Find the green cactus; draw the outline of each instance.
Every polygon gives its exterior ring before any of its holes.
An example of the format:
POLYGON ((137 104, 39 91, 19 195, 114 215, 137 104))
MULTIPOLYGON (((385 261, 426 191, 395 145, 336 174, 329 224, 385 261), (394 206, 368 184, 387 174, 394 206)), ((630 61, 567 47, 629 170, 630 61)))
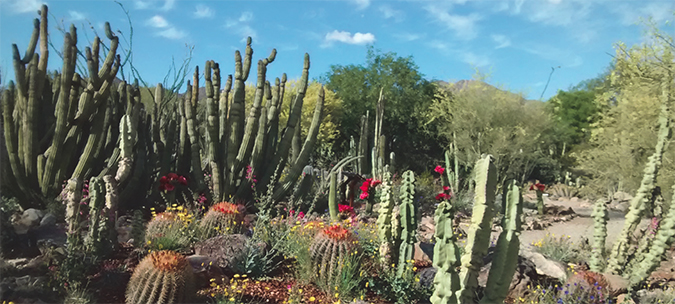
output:
POLYGON ((329 175, 330 176, 329 189, 328 200, 329 214, 332 221, 337 221, 339 218, 338 208, 337 193, 337 172, 332 169, 329 175))
POLYGON ((522 230, 522 223, 521 219, 523 204, 522 194, 514 179, 504 187, 503 204, 505 209, 504 216, 501 224, 503 228, 496 245, 493 261, 489 274, 485 290, 490 292, 486 292, 480 303, 502 303, 506 299, 512 279, 516 269, 520 245, 519 236, 522 230))
POLYGON ((478 274, 483 264, 483 258, 487 253, 490 240, 491 226, 494 210, 495 193, 497 184, 497 171, 490 155, 486 155, 477 161, 474 168, 475 188, 475 196, 471 223, 469 227, 467 240, 464 254, 461 259, 462 265, 462 269, 460 273, 460 278, 462 287, 459 293, 459 299, 461 303, 474 303, 478 284, 478 274))
POLYGON ((380 191, 380 207, 378 211, 379 215, 376 224, 377 224, 378 236, 381 244, 379 249, 380 261, 385 265, 389 265, 389 261, 387 260, 387 256, 395 256, 394 252, 392 252, 393 247, 392 232, 392 215, 395 202, 393 198, 393 189, 391 179, 391 173, 386 170, 383 176, 382 185, 380 191))
POLYGON ((604 199, 600 199, 595 202, 593 210, 591 215, 594 220, 594 236, 591 257, 589 262, 590 270, 596 272, 602 272, 605 262, 604 254, 606 245, 607 229, 607 223, 609 219, 606 203, 604 199))
POLYGON ((436 209, 434 218, 436 225, 434 236, 435 242, 433 260, 433 266, 438 270, 433 281, 434 291, 430 299, 431 303, 436 304, 454 304, 459 303, 458 298, 458 292, 461 287, 459 276, 456 270, 460 265, 460 251, 456 244, 456 239, 453 229, 454 211, 450 200, 442 200, 439 204, 436 209))
POLYGON ((103 210, 105 203, 105 188, 101 179, 94 176, 89 182, 89 213, 90 221, 88 234, 85 240, 85 244, 88 250, 96 255, 103 256, 109 253, 113 242, 110 238, 110 232, 113 228, 113 223, 110 222, 103 210))
POLYGON ((133 214, 132 225, 131 235, 134 241, 133 244, 135 248, 142 248, 145 237, 145 226, 143 220, 143 214, 141 210, 135 210, 133 214))
POLYGON ((194 276, 192 268, 187 260, 181 255, 175 252, 169 251, 155 251, 143 259, 135 269, 133 274, 127 286, 126 295, 126 304, 157 304, 190 303, 196 294, 196 289, 194 276))
POLYGON ((402 178, 403 178, 400 190, 400 196, 401 202, 399 206, 400 218, 400 224, 402 231, 400 236, 399 259, 397 267, 397 275, 402 276, 408 265, 408 261, 412 260, 414 255, 414 243, 416 242, 417 226, 418 225, 417 220, 416 207, 414 203, 415 185, 415 177, 413 172, 409 170, 404 172, 402 178))
POLYGON ((244 218, 245 215, 243 206, 241 206, 225 202, 221 202, 212 206, 210 210, 206 213, 200 223, 200 229, 203 239, 211 238, 220 234, 233 234, 242 233, 244 218))
POLYGON ((615 242, 611 252, 606 270, 611 273, 616 274, 622 274, 624 266, 627 261, 628 246, 630 246, 630 239, 645 212, 646 204, 649 200, 653 189, 654 189, 658 173, 661 165, 666 143, 671 135, 669 102, 668 87, 666 81, 662 85, 661 111, 659 118, 659 130, 654 153, 650 156, 645 168, 643 178, 640 186, 636 194, 631 201, 628 213, 626 213, 624 226, 621 233, 615 242))
POLYGON ((338 224, 327 227, 319 232, 313 240, 309 250, 310 252, 311 266, 317 276, 316 284, 326 286, 335 286, 340 276, 345 264, 350 256, 358 251, 358 240, 351 231, 338 224))

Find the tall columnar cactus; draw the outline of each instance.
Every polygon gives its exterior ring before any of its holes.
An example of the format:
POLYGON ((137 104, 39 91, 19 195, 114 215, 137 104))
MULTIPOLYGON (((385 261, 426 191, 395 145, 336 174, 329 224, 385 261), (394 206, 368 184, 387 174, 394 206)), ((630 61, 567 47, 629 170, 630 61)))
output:
POLYGON ((391 178, 391 173, 385 170, 380 191, 380 207, 378 211, 379 215, 376 224, 377 224, 378 236, 381 245, 379 249, 380 261, 387 266, 389 263, 387 256, 393 255, 392 248, 393 250, 392 230, 392 214, 395 203, 393 196, 393 190, 391 178))
POLYGON ((156 251, 145 257, 136 268, 128 284, 126 292, 126 304, 156 304, 189 303, 193 299, 196 294, 196 289, 193 271, 188 261, 181 255, 172 251, 156 251))
POLYGON ((461 259, 462 269, 460 273, 461 289, 459 292, 459 299, 461 303, 474 303, 478 284, 478 275, 480 270, 483 265, 483 258, 486 254, 489 246, 492 220, 494 213, 494 206, 495 194, 497 183, 497 171, 492 161, 492 156, 486 155, 477 161, 474 168, 475 190, 475 196, 471 222, 468 232, 468 236, 464 254, 461 259))
POLYGON ((403 174, 403 178, 400 190, 400 196, 401 202, 399 207, 400 215, 400 223, 402 228, 402 232, 400 237, 399 258, 397 269, 397 275, 402 276, 405 270, 409 260, 413 260, 414 250, 414 244, 416 240, 417 228, 417 220, 416 207, 414 203, 415 185, 415 179, 413 171, 408 170, 403 174))
POLYGON ((591 215, 594 220, 594 235, 592 251, 590 261, 590 270, 596 272, 601 272, 604 265, 604 253, 606 244, 607 230, 607 222, 609 218, 607 207, 604 199, 600 199, 595 202, 593 210, 591 215))
POLYGON ((662 162, 662 157, 665 150, 665 145, 671 135, 669 100, 669 94, 668 83, 664 81, 662 85, 661 108, 659 119, 659 130, 655 150, 645 167, 642 182, 636 194, 631 201, 628 213, 626 213, 624 226, 620 235, 616 240, 612 249, 606 271, 615 274, 621 274, 624 265, 626 265, 629 242, 643 215, 648 201, 655 186, 658 172, 662 162))
POLYGON ((331 286, 335 284, 339 278, 346 262, 350 256, 358 251, 358 240, 351 231, 340 225, 336 224, 328 227, 324 229, 316 235, 309 249, 312 263, 312 267, 317 276, 316 283, 327 286, 331 286))
POLYGON ((115 239, 111 239, 112 235, 110 231, 114 230, 114 223, 104 214, 105 198, 105 187, 102 180, 94 176, 89 182, 89 216, 90 220, 89 229, 85 242, 86 248, 95 254, 101 256, 103 256, 111 252, 112 249, 117 240, 115 239))
POLYGON ((437 270, 433 281, 434 291, 430 299, 431 303, 436 304, 454 304, 458 303, 458 292, 461 286, 459 277, 456 268, 460 266, 460 253, 453 230, 454 212, 452 204, 450 200, 442 200, 439 204, 436 209, 434 218, 436 225, 434 236, 435 242, 433 260, 433 265, 437 270))
POLYGON ((522 196, 515 180, 511 180, 504 188, 503 202, 505 209, 504 217, 501 224, 503 228, 496 245, 495 254, 486 285, 486 293, 479 303, 502 303, 506 299, 512 279, 516 269, 520 245, 519 236, 522 230, 522 223, 521 219, 523 204, 522 196))
POLYGON ((233 204, 226 202, 222 202, 212 206, 210 210, 206 213, 200 223, 200 229, 204 239, 209 238, 221 234, 233 234, 240 233, 242 228, 245 214, 244 213, 245 209, 240 205, 233 204))

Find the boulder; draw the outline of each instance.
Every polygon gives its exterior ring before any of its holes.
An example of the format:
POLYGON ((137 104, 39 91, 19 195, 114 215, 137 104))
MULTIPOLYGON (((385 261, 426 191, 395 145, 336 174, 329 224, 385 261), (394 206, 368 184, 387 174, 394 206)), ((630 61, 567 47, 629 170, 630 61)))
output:
POLYGON ((41 219, 44 215, 42 211, 32 208, 31 208, 24 211, 23 214, 17 217, 13 217, 11 223, 15 230, 16 234, 21 235, 28 233, 28 231, 40 225, 41 219))
POLYGON ((223 280, 224 274, 220 267, 218 267, 216 262, 211 258, 206 256, 194 255, 185 257, 192 267, 193 271, 195 275, 195 283, 199 289, 205 288, 209 286, 211 282, 215 282, 217 284, 221 284, 223 280))
POLYGON ((220 267, 231 272, 235 272, 233 268, 236 262, 246 251, 246 242, 248 238, 242 234, 232 234, 230 235, 221 235, 199 242, 194 245, 194 249, 195 255, 208 257, 209 258, 220 267))

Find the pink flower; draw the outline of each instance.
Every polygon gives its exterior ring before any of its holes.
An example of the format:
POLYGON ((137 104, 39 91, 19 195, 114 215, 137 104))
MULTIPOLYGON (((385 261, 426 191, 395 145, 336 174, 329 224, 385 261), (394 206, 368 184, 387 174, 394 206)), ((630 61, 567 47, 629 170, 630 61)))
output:
POLYGON ((360 195, 360 199, 363 199, 361 200, 368 198, 368 193, 366 192, 362 192, 360 195))
POLYGON ((442 175, 444 173, 445 169, 439 165, 438 164, 434 170, 436 172, 442 175))
POLYGON ((443 190, 446 191, 450 191, 450 187, 448 186, 443 186, 443 190))
POLYGON ((370 184, 370 187, 375 187, 383 182, 380 181, 380 180, 372 180, 370 184))
POLYGON ((175 173, 169 173, 167 176, 169 179, 173 181, 174 180, 178 180, 179 176, 175 173))
POLYGON ((179 176, 178 178, 178 182, 183 185, 187 185, 188 184, 186 178, 183 176, 179 176))
POLYGON ((302 218, 306 217, 305 216, 304 212, 300 211, 298 214, 298 218, 302 219, 302 218))

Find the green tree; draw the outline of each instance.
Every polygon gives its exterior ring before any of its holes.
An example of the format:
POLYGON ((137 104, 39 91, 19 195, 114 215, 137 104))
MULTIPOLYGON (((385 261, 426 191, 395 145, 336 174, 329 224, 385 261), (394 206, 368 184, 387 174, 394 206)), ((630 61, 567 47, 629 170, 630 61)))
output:
MULTIPOLYGON (((654 151, 657 136, 659 111, 664 87, 668 106, 672 110, 675 105, 675 84, 673 80, 675 73, 675 44, 672 36, 664 33, 673 31, 672 23, 666 31, 660 30, 655 23, 648 21, 646 35, 643 43, 629 47, 620 42, 615 45, 616 51, 614 66, 609 77, 610 86, 597 96, 595 102, 602 111, 598 122, 593 125, 590 140, 590 148, 578 153, 579 168, 589 175, 590 181, 588 189, 593 193, 605 194, 609 191, 623 190, 632 192, 636 190, 640 183, 645 162, 654 151)), ((672 184, 675 164, 666 156, 673 152, 673 145, 668 145, 660 172, 657 185, 667 193, 672 184)))
MULTIPOLYGON (((434 138, 422 129, 423 116, 435 95, 435 85, 423 77, 412 57, 400 57, 394 52, 383 53, 370 47, 367 54, 365 65, 332 65, 330 71, 322 79, 327 89, 336 93, 338 98, 342 100, 345 111, 341 120, 341 133, 336 143, 336 153, 346 154, 351 136, 359 138, 360 118, 370 110, 370 117, 374 117, 376 104, 379 97, 380 90, 384 88, 385 106, 385 113, 383 125, 383 133, 387 139, 387 152, 396 152, 397 166, 401 169, 408 167, 418 169, 428 166, 431 159, 440 157, 440 146, 434 138)), ((373 130, 371 118, 369 130, 373 130)))

